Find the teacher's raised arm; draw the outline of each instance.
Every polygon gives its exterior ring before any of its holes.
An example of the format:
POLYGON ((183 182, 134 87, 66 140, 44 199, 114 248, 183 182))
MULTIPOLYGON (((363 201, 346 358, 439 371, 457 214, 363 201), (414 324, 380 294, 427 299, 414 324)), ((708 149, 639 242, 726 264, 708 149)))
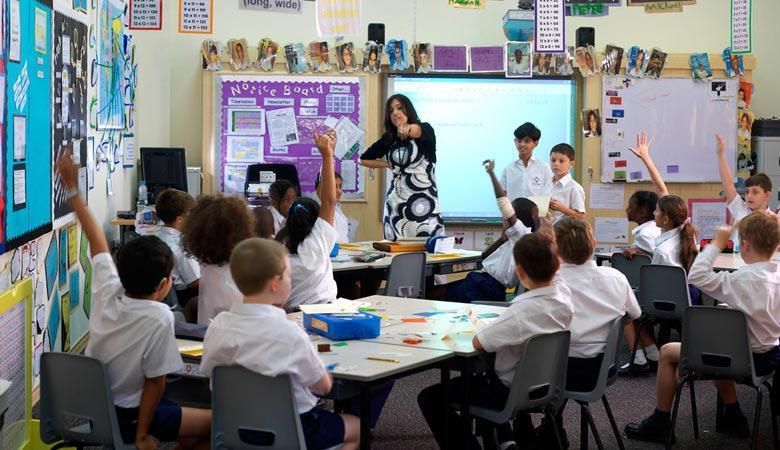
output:
POLYGON ((392 172, 392 179, 386 198, 384 221, 384 237, 392 241, 402 237, 420 237, 444 234, 444 224, 439 210, 438 191, 435 181, 436 147, 436 140, 434 131, 430 124, 421 122, 410 100, 405 95, 397 94, 390 97, 386 103, 383 135, 361 155, 361 165, 371 168, 390 168, 392 172))

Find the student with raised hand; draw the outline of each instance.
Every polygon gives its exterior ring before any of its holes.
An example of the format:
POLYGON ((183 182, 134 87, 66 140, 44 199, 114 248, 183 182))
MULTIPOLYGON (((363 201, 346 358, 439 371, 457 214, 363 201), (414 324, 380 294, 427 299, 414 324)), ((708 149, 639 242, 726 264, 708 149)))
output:
MULTIPOLYGON (((770 211, 769 206, 770 197, 772 192, 772 183, 770 178, 764 173, 759 173, 748 178, 745 183, 745 200, 742 199, 735 188, 731 169, 726 157, 726 142, 719 134, 715 136, 717 141, 716 148, 720 178, 726 197, 728 209, 734 221, 738 221, 745 217, 753 212, 762 211, 770 211)), ((732 237, 736 240, 736 235, 732 237)))
POLYGON ((107 371, 120 430, 124 442, 142 450, 158 448, 160 441, 168 442, 177 441, 181 448, 208 448, 210 440, 211 410, 187 408, 162 398, 166 383, 166 375, 182 368, 183 364, 175 341, 173 313, 163 302, 173 284, 174 257, 169 247, 156 236, 142 236, 125 243, 118 255, 118 264, 114 264, 105 235, 78 193, 77 175, 78 168, 66 153, 57 160, 57 170, 67 191, 68 203, 76 215, 89 242, 93 268, 92 291, 93 304, 89 324, 89 340, 85 354, 104 362, 107 371))
POLYGON ((657 206, 658 196, 655 192, 647 191, 636 191, 629 199, 628 206, 625 211, 629 221, 637 223, 638 226, 631 231, 634 237, 632 246, 622 252, 623 256, 630 259, 636 254, 648 255, 652 257, 656 246, 655 241, 661 235, 662 230, 656 225, 654 215, 657 206))
MULTIPOLYGON (((746 265, 734 272, 715 272, 713 268, 715 259, 727 245, 732 229, 727 226, 719 229, 713 242, 702 251, 690 269, 689 280, 703 292, 726 304, 731 308, 744 312, 747 320, 748 334, 756 376, 763 376, 780 367, 780 351, 778 339, 780 335, 780 269, 772 260, 776 249, 780 243, 780 230, 776 216, 768 212, 753 212, 739 223, 740 248, 746 265)), ((639 423, 632 423, 626 426, 625 433, 629 438, 646 441, 665 442, 670 430, 670 414, 677 384, 681 343, 669 343, 662 347, 656 383, 656 401, 655 412, 639 423)), ((749 438, 750 432, 747 420, 742 413, 737 400, 735 382, 728 380, 719 380, 714 383, 725 405, 725 412, 720 432, 749 438)), ((775 374, 775 386, 779 378, 775 374)))

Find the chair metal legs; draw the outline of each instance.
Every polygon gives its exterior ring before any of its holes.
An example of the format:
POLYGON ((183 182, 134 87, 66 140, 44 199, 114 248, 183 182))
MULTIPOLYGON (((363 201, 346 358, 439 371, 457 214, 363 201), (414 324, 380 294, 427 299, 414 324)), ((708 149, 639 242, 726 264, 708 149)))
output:
POLYGON ((619 430, 612 412, 607 399, 606 395, 602 396, 602 401, 609 420, 614 434, 620 450, 626 450, 623 442, 622 436, 619 430))
POLYGON ((767 389, 769 393, 769 401, 770 405, 771 419, 773 435, 773 447, 776 449, 780 447, 778 443, 777 412, 778 414, 776 402, 775 393, 771 384, 765 380, 764 385, 767 389))
MULTIPOLYGON (((587 403, 580 403, 581 414, 582 418, 581 420, 587 419, 587 422, 592 430, 597 446, 599 450, 603 450, 604 448, 599 434, 597 429, 589 407, 587 403)), ((581 444, 581 448, 587 448, 588 442, 587 427, 582 427, 584 434, 582 437, 581 444), (583 443, 585 447, 582 447, 583 443)))
POLYGON ((757 386, 753 388, 755 388, 757 396, 756 401, 756 407, 754 416, 752 437, 750 449, 754 450, 756 448, 756 444, 758 436, 758 430, 760 426, 760 415, 762 403, 762 393, 761 386, 757 386))
POLYGON ((560 434, 560 428, 557 421, 556 416, 556 412, 554 408, 550 406, 545 408, 545 415, 548 421, 552 424, 556 441, 557 447, 559 449, 563 449, 563 440, 560 434))
POLYGON ((690 394, 692 414, 692 418, 694 427, 694 435, 695 439, 699 440, 699 433, 698 418, 696 400, 695 394, 694 383, 693 378, 689 383, 690 394))
POLYGON ((674 405, 673 405, 671 421, 669 429, 669 433, 667 438, 667 442, 666 449, 670 450, 672 445, 672 441, 674 436, 674 432, 679 406, 680 399, 682 390, 684 385, 690 380, 686 377, 678 383, 675 393, 674 405))

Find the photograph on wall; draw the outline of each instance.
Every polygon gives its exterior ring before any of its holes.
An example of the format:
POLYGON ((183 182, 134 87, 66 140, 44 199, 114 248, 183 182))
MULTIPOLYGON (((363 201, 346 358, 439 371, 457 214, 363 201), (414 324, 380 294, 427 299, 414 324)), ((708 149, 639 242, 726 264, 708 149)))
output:
POLYGON ((628 52, 628 55, 626 69, 626 74, 631 77, 638 78, 643 78, 648 59, 648 51, 638 46, 631 46, 628 52))
POLYGON ((349 42, 335 47, 336 51, 336 58, 338 71, 344 73, 344 72, 349 73, 356 71, 358 68, 356 57, 354 53, 354 46, 352 42, 349 42))
POLYGON ((269 38, 263 38, 258 45, 258 57, 256 63, 257 68, 263 71, 273 71, 279 46, 280 45, 269 38))
POLYGON ((385 47, 385 51, 388 57, 388 60, 390 71, 395 72, 405 72, 409 67, 407 56, 408 47, 406 40, 389 40, 385 47))
POLYGON ((328 43, 324 41, 320 42, 316 41, 309 44, 309 56, 312 72, 330 72, 332 68, 330 61, 328 43))
POLYGON ((533 52, 531 42, 507 42, 506 47, 506 53, 507 62, 506 77, 532 77, 532 70, 531 66, 533 58, 533 52))
POLYGON ((233 70, 239 71, 248 69, 251 67, 251 63, 248 50, 248 45, 246 39, 232 39, 228 42, 228 46, 230 54, 230 60, 233 70))
POLYGON ((379 73, 381 65, 381 57, 383 48, 383 44, 378 44, 373 41, 367 41, 364 47, 363 54, 363 71, 369 73, 379 73))
POLYGON ((210 39, 205 39, 201 45, 202 67, 203 69, 209 71, 218 71, 223 69, 219 56, 222 50, 222 46, 221 42, 210 39))
POLYGON ((432 47, 430 43, 415 43, 413 46, 413 56, 415 72, 423 74, 432 72, 433 62, 432 47))
POLYGON ((588 46, 586 47, 578 47, 575 51, 575 57, 582 76, 587 77, 596 74, 596 67, 595 60, 596 62, 595 50, 593 46, 588 46))

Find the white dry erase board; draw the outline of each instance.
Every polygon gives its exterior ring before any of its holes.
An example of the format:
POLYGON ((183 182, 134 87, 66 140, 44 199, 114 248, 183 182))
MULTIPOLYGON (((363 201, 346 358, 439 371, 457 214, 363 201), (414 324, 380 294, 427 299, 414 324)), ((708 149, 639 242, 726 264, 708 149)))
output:
POLYGON ((602 104, 601 182, 636 182, 649 180, 649 173, 642 163, 628 148, 636 144, 636 135, 645 129, 652 140, 651 155, 665 182, 720 182, 715 150, 716 141, 715 134, 720 133, 728 143, 727 156, 728 161, 735 161, 737 138, 737 94, 738 84, 736 79, 704 81, 687 78, 631 79, 624 77, 603 77, 602 104))

